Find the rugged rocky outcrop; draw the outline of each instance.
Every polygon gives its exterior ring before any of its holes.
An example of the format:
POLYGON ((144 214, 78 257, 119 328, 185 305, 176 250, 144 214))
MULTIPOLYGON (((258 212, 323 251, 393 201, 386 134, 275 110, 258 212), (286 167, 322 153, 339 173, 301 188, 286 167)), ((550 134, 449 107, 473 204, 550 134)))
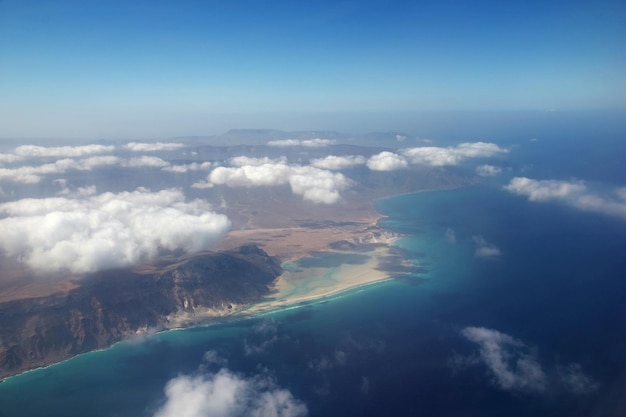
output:
POLYGON ((204 254, 186 258, 151 273, 142 273, 125 270, 104 271, 84 278, 79 287, 62 294, 0 303, 0 378, 63 360, 84 352, 104 348, 126 337, 154 329, 170 328, 209 317, 223 315, 234 309, 256 302, 269 293, 274 280, 282 272, 279 261, 252 244, 232 251, 204 254))

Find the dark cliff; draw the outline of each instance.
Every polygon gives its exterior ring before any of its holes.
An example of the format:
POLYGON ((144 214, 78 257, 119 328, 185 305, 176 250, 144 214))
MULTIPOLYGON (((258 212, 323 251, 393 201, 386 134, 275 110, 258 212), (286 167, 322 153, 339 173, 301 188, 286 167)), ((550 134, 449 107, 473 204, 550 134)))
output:
POLYGON ((183 316, 188 320, 200 320, 208 316, 206 311, 227 311, 235 306, 243 306, 258 301, 270 292, 273 281, 282 271, 279 262, 255 246, 251 245, 231 251, 199 255, 178 262, 162 269, 157 273, 138 273, 126 270, 115 270, 96 273, 82 280, 79 287, 68 292, 45 297, 11 301, 0 304, 0 378, 63 360, 84 352, 107 347, 128 336, 153 328, 168 328, 177 326, 173 319, 183 316))

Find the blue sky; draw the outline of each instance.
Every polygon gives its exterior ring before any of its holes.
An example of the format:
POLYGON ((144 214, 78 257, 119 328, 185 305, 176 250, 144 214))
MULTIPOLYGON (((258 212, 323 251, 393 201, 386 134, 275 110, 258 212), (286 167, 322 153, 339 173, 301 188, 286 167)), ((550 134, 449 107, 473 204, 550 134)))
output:
POLYGON ((357 112, 405 112, 430 110, 551 110, 624 108, 626 95, 626 4, 622 1, 334 1, 61 1, 6 1, 0 1, 0 137, 162 137, 176 135, 215 133, 215 129, 246 127, 237 124, 271 123, 262 115, 357 112))

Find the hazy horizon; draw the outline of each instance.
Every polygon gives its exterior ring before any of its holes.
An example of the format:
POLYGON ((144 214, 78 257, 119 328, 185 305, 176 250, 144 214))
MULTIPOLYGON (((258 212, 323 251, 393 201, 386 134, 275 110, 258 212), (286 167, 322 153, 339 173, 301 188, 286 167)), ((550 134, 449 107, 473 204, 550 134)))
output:
POLYGON ((607 109, 551 111, 541 110, 455 111, 451 110, 399 112, 363 112, 269 113, 225 115, 215 123, 175 125, 165 129, 147 122, 137 123, 135 128, 117 132, 113 129, 104 129, 90 133, 77 126, 64 134, 28 134, 28 129, 21 129, 19 133, 4 129, 0 131, 0 142, 40 142, 52 144, 79 142, 92 142, 104 140, 119 141, 130 140, 153 141, 168 139, 200 137, 218 137, 234 130, 275 130, 290 132, 326 131, 357 135, 379 132, 395 132, 419 138, 447 142, 486 138, 506 140, 503 136, 515 131, 522 139, 524 134, 533 138, 549 129, 557 129, 562 133, 568 131, 575 134, 609 131, 615 132, 624 130, 626 109, 607 109))
POLYGON ((427 111, 551 111, 625 108, 626 82, 626 57, 623 51, 626 11, 622 2, 610 0, 590 2, 503 2, 484 0, 477 2, 333 2, 297 3, 237 1, 171 3, 148 1, 119 2, 39 1, 25 3, 10 0, 0 3, 0 137, 147 138, 215 134, 233 128, 373 130, 404 130, 402 118, 388 116, 427 111), (388 115, 377 121, 358 114, 388 115))

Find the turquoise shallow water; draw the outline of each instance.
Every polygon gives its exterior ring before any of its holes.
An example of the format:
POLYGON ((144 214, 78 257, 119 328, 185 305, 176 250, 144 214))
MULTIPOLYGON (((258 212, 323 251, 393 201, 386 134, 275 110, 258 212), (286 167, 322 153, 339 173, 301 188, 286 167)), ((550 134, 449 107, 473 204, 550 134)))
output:
POLYGON ((266 373, 308 406, 310 416, 430 416, 623 415, 626 355, 626 260, 626 222, 553 204, 535 204, 502 191, 499 184, 446 191, 423 192, 378 201, 379 211, 388 216, 380 225, 406 236, 396 243, 403 257, 417 265, 411 276, 351 291, 339 296, 287 310, 265 313, 261 317, 222 322, 211 326, 161 333, 133 343, 122 343, 103 351, 90 353, 56 365, 12 378, 0 384, 0 416, 151 416, 163 401, 165 383, 176 376, 212 371, 199 369, 205 351, 215 351, 233 372, 249 376, 266 373), (521 349, 545 374, 543 389, 504 389, 481 357, 479 347, 462 334, 470 326, 484 327, 513 337, 519 344, 507 347, 514 356, 521 349), (574 362, 595 385, 589 392, 577 393, 563 385, 563 369, 574 362), (487 259, 476 256, 479 238, 498 248, 501 254, 487 259), (335 357, 339 351, 343 360, 320 367, 321 360, 335 357))

